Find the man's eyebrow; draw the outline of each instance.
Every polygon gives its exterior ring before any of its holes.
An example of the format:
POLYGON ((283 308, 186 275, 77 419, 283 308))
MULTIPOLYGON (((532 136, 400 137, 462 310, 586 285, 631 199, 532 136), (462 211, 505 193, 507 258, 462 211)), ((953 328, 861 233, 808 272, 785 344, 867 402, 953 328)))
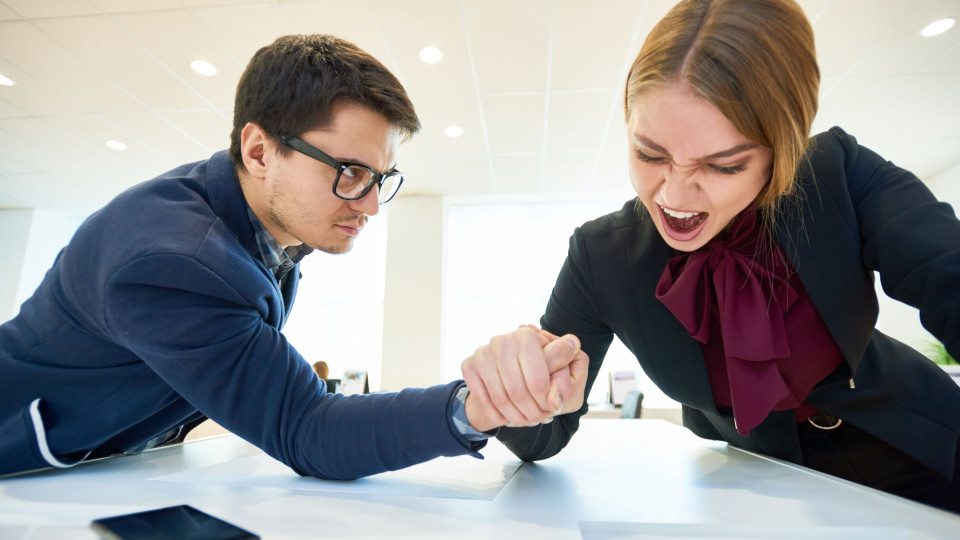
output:
MULTIPOLYGON (((730 157, 755 148, 759 145, 752 142, 746 142, 699 159, 698 161, 702 161, 730 157)), ((642 135, 634 135, 635 140, 650 149, 668 156, 671 155, 667 150, 647 137, 642 135)))

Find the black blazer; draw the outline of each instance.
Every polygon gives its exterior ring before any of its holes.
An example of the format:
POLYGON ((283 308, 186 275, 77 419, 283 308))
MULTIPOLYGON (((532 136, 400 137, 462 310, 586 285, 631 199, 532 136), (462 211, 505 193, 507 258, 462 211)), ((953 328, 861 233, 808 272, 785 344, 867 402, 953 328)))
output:
MULTIPOLYGON (((960 429, 960 388, 941 369, 919 353, 874 329, 878 308, 873 279, 877 271, 887 295, 919 308, 923 325, 956 357, 960 351, 960 223, 949 204, 938 202, 919 179, 857 144, 856 140, 837 127, 814 138, 808 152, 810 165, 801 176, 798 193, 781 205, 776 218, 776 236, 847 362, 814 388, 806 401, 854 424, 910 454, 932 468, 952 477, 960 429)), ((582 225, 571 237, 570 249, 540 324, 554 334, 577 334, 590 360, 587 393, 593 384, 614 334, 635 354, 643 370, 664 393, 682 404, 684 425, 701 436, 802 464, 794 411, 775 411, 746 438, 735 431, 732 415, 715 407, 700 345, 654 295, 655 286, 674 251, 662 240, 645 208, 629 200, 621 210, 582 225)), ((530 428, 501 430, 498 437, 521 458, 530 460, 548 458, 564 447, 587 409, 586 403, 579 411, 558 417, 552 424, 530 428)))

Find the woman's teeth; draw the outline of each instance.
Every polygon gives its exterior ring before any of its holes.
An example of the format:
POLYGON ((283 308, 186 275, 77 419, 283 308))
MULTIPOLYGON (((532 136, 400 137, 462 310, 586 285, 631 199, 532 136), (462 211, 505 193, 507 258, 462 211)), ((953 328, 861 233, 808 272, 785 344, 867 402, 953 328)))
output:
POLYGON ((664 215, 667 226, 676 231, 684 233, 692 231, 701 225, 706 219, 709 213, 703 212, 684 212, 671 210, 661 206, 661 209, 664 215))
POLYGON ((668 209, 664 207, 661 207, 664 213, 669 216, 679 219, 686 219, 701 214, 698 212, 683 212, 675 211, 668 209))

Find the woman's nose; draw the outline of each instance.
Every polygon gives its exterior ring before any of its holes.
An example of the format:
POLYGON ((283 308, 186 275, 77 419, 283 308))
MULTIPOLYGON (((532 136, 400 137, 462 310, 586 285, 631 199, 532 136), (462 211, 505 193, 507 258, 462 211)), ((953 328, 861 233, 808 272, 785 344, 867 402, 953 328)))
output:
POLYGON ((696 189, 696 174, 697 170, 696 166, 681 166, 671 163, 666 168, 664 175, 664 181, 661 189, 661 193, 664 198, 664 204, 675 206, 682 205, 691 190, 696 189))

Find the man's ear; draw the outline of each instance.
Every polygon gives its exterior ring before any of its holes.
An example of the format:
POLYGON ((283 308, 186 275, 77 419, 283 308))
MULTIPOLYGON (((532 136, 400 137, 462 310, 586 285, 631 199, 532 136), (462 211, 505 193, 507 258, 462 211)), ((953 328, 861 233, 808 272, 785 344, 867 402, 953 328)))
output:
POLYGON ((274 145, 273 141, 263 128, 256 123, 248 122, 241 131, 240 149, 243 163, 248 173, 257 178, 264 178, 274 150, 274 145))

